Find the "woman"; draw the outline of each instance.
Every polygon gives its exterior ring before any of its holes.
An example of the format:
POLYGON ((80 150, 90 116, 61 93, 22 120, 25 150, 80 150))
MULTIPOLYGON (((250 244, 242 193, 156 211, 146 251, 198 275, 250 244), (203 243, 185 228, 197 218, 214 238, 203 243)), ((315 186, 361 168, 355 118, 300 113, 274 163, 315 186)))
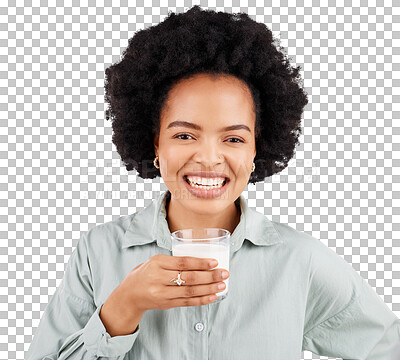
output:
POLYGON ((110 104, 106 119, 113 119, 113 141, 128 171, 135 168, 142 178, 162 177, 169 190, 142 211, 93 228, 83 235, 69 261, 64 278, 46 309, 26 359, 218 359, 299 359, 303 349, 319 355, 356 359, 392 360, 400 358, 400 321, 350 265, 319 241, 286 225, 270 221, 263 215, 249 208, 242 193, 248 183, 255 183, 284 169, 293 156, 300 132, 301 116, 308 97, 299 85, 299 68, 294 68, 274 44, 272 33, 264 24, 256 23, 245 14, 235 15, 202 10, 196 5, 185 14, 171 14, 159 25, 137 32, 131 40, 122 60, 106 70, 106 101, 110 104), (171 233, 179 229, 197 227, 223 228, 231 232, 230 273, 219 267, 210 259, 171 257, 171 233), (229 276, 230 281, 227 299, 215 303, 215 294, 222 291, 229 276))

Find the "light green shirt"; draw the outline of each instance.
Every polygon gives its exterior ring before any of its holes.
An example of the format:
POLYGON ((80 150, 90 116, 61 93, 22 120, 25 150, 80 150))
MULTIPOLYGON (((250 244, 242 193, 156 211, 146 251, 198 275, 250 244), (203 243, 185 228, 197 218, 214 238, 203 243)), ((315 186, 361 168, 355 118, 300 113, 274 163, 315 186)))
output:
POLYGON ((238 359, 299 360, 304 349, 319 355, 360 360, 400 360, 400 321, 370 286, 347 262, 317 239, 283 224, 271 221, 264 215, 248 207, 246 199, 241 194, 236 203, 241 209, 240 221, 231 236, 230 272, 228 296, 220 302, 201 306, 171 308, 167 310, 155 309, 147 311, 140 321, 138 330, 131 335, 110 337, 100 319, 99 312, 105 301, 131 270, 156 254, 171 254, 171 239, 165 212, 166 201, 171 193, 167 190, 143 210, 95 227, 82 235, 68 262, 64 277, 45 310, 26 356, 25 360, 52 359, 152 359, 156 360, 211 359, 238 359))

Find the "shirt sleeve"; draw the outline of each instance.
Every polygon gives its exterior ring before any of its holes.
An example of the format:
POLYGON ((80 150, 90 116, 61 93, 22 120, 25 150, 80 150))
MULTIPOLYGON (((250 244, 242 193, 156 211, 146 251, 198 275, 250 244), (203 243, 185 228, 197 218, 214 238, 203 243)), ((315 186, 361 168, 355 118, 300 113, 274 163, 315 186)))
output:
POLYGON ((355 360, 400 360, 400 319, 395 315, 366 281, 343 259, 321 242, 317 251, 311 259, 310 286, 309 297, 307 301, 308 306, 303 341, 303 350, 307 350, 322 356, 329 356, 355 360))
POLYGON ((140 331, 139 327, 133 334, 112 337, 107 332, 99 316, 100 311, 103 304, 96 306, 94 302, 89 260, 86 243, 86 233, 80 239, 75 250, 70 256, 63 279, 48 304, 44 312, 31 344, 25 356, 25 360, 53 360, 58 359, 63 360, 84 359, 122 359, 132 347, 140 331))

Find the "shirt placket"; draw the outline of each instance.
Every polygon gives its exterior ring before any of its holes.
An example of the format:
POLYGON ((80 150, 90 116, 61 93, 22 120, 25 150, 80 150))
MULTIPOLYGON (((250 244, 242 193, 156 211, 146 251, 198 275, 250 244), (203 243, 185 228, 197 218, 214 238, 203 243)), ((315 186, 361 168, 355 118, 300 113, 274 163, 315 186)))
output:
POLYGON ((190 359, 203 360, 208 360, 208 345, 208 305, 203 305, 201 306, 192 306, 192 314, 189 318, 189 333, 192 340, 192 348, 191 355, 190 359))

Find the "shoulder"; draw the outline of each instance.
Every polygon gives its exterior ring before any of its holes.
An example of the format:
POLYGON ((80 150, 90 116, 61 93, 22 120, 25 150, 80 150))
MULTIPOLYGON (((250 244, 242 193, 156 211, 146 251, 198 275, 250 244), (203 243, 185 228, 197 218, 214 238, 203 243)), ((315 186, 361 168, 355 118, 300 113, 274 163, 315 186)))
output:
POLYGON ((303 256, 309 258, 313 253, 324 252, 328 249, 328 250, 332 251, 324 244, 320 240, 313 236, 307 233, 298 230, 291 226, 287 224, 274 221, 270 221, 278 235, 281 239, 288 251, 292 252, 294 251, 299 256, 303 256))
POLYGON ((347 264, 345 260, 341 257, 334 251, 326 245, 319 239, 307 233, 298 230, 286 224, 273 221, 271 221, 273 226, 279 235, 290 250, 294 250, 300 253, 308 254, 310 258, 315 258, 315 260, 323 258, 327 260, 329 258, 333 258, 337 261, 346 263, 347 264))
POLYGON ((108 236, 117 237, 120 235, 124 235, 127 229, 128 229, 134 218, 138 213, 136 213, 119 217, 111 221, 101 224, 95 226, 89 229, 87 233, 89 237, 94 238, 92 237, 108 238, 108 236))
POLYGON ((270 221, 274 228, 282 239, 290 245, 298 245, 301 243, 305 245, 312 246, 314 242, 318 241, 316 238, 304 232, 298 230, 286 224, 274 221, 270 221))
POLYGON ((362 279, 352 266, 332 249, 315 237, 306 233, 295 229, 289 225, 272 221, 273 226, 284 241, 288 253, 294 254, 298 261, 302 261, 306 265, 306 269, 309 277, 309 282, 310 290, 327 287, 325 286, 330 283, 330 291, 335 292, 341 292, 345 291, 351 298, 356 290, 360 288, 362 279))
POLYGON ((133 220, 138 213, 138 212, 128 215, 121 216, 111 221, 101 224, 94 226, 84 233, 81 239, 84 243, 89 253, 103 251, 110 251, 120 249, 122 240, 126 232, 131 225, 133 220))

